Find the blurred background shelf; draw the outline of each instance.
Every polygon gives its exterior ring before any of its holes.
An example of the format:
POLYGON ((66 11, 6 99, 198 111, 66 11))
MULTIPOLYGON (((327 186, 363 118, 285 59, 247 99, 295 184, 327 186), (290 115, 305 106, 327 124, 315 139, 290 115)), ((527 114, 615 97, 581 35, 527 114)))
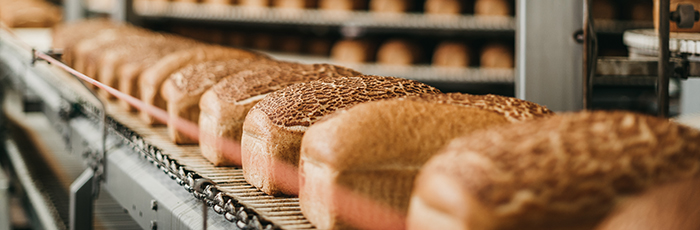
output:
POLYGON ((221 22, 250 23, 288 25, 305 26, 325 26, 355 29, 362 29, 372 32, 380 32, 391 33, 395 32, 412 33, 431 31, 462 33, 467 32, 500 32, 515 33, 515 21, 514 17, 497 16, 449 15, 433 15, 418 13, 380 13, 364 11, 336 11, 312 9, 287 9, 268 7, 261 7, 257 8, 241 6, 191 3, 181 2, 135 1, 134 8, 136 14, 143 17, 221 22), (383 31, 389 28, 393 31, 383 31))

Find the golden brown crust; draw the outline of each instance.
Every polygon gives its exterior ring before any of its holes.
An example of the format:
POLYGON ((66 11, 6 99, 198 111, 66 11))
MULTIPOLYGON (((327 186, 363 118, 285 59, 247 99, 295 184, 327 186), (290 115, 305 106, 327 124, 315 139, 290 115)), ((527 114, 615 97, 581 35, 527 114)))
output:
POLYGON ((27 27, 51 27, 60 22, 62 17, 60 8, 43 0, 24 0, 20 1, 14 0, 5 0, 0 2, 0 20, 8 26, 16 28, 27 27))
MULTIPOLYGON (((173 73, 185 66, 192 64, 213 60, 242 59, 267 59, 268 57, 260 54, 232 48, 228 48, 217 46, 203 46, 175 52, 168 55, 162 58, 157 62, 148 68, 144 70, 139 79, 138 87, 140 92, 140 98, 146 103, 164 109, 167 107, 165 102, 161 95, 160 90, 164 81, 173 73)), ((141 118, 149 124, 159 124, 156 120, 145 111, 141 111, 141 118)))
MULTIPOLYGON (((167 104, 167 110, 170 115, 171 121, 175 121, 178 117, 196 123, 199 119, 200 111, 199 102, 202 94, 208 89, 226 77, 232 76, 240 72, 258 68, 263 68, 267 65, 295 65, 292 63, 282 63, 264 59, 233 59, 225 61, 209 61, 187 66, 172 74, 169 79, 165 81, 161 90, 162 96, 167 104)), ((199 142, 188 137, 185 133, 180 132, 173 126, 169 125, 168 128, 171 139, 178 144, 196 144, 199 142)))
MULTIPOLYGON (((489 127, 508 123, 504 116, 493 112, 451 104, 443 104, 424 101, 398 100, 386 100, 361 104, 342 111, 336 112, 334 116, 310 127, 302 139, 301 162, 315 166, 311 167, 302 164, 301 168, 317 168, 328 169, 324 174, 333 179, 325 179, 375 201, 388 206, 402 213, 407 212, 414 179, 422 165, 451 139, 460 135, 489 127)), ((317 196, 322 198, 323 194, 310 194, 303 191, 307 186, 315 187, 316 181, 306 180, 301 189, 300 194, 311 195, 311 197, 300 196, 300 203, 304 212, 323 204, 316 202, 317 196)), ((337 227, 342 224, 343 220, 322 220, 329 217, 305 215, 320 229, 329 229, 337 227), (320 223, 336 223, 332 226, 319 226, 320 223)), ((333 215, 347 215, 347 213, 333 213, 333 215)))
POLYGON ((489 95, 475 95, 456 93, 447 93, 445 94, 431 94, 405 98, 405 100, 424 101, 443 104, 453 104, 478 108, 497 113, 503 116, 511 122, 525 121, 530 119, 547 117, 555 114, 545 107, 535 103, 515 98, 488 94, 489 95))
POLYGON ((288 63, 282 65, 266 65, 258 69, 247 70, 226 78, 219 82, 204 94, 199 104, 201 110, 200 117, 200 145, 204 156, 217 166, 228 165, 241 165, 240 158, 234 159, 230 156, 226 156, 220 145, 216 140, 223 138, 230 140, 241 141, 243 123, 248 112, 253 106, 267 94, 293 84, 326 78, 333 78, 345 76, 357 76, 361 74, 353 70, 333 65, 324 64, 304 65, 288 63))
POLYGON ((425 0, 424 10, 426 14, 437 14, 456 15, 460 14, 463 10, 462 0, 425 0))
MULTIPOLYGON (((243 127, 242 144, 242 158, 244 173, 248 182, 271 195, 284 194, 294 195, 298 193, 298 183, 281 183, 287 180, 276 179, 286 175, 280 175, 268 166, 269 162, 275 162, 292 166, 297 166, 299 159, 299 149, 304 131, 317 120, 339 109, 370 101, 429 93, 439 93, 437 89, 415 81, 390 77, 368 76, 346 77, 319 80, 305 83, 296 84, 270 94, 252 108, 246 117, 243 127)), ((291 175, 294 179, 297 175, 291 175)))
POLYGON ((435 50, 432 60, 432 65, 436 66, 445 67, 466 67, 470 66, 471 57, 470 54, 470 48, 466 45, 462 43, 458 42, 443 42, 438 45, 435 50))
POLYGON ((256 105, 253 109, 259 109, 267 115, 269 120, 277 125, 289 127, 294 126, 309 126, 322 117, 340 109, 364 102, 406 96, 440 93, 437 89, 416 81, 398 78, 365 75, 361 77, 349 77, 333 79, 327 79, 293 85, 282 90, 275 92, 256 105))
POLYGON ((700 229, 700 219, 697 218, 700 213, 700 180, 694 179, 653 188, 641 195, 626 201, 619 207, 599 226, 595 229, 600 230, 644 230, 663 229, 686 230, 693 230, 700 229))
POLYGON ((379 63, 393 65, 411 65, 419 61, 419 59, 422 55, 421 54, 420 47, 413 43, 409 41, 400 39, 393 39, 387 41, 381 45, 377 53, 377 62, 379 63))
MULTIPOLYGON (((439 174, 456 178, 464 189, 486 212, 482 212, 494 229, 507 229, 579 226, 593 227, 612 206, 616 200, 642 190, 652 185, 675 180, 694 177, 700 174, 700 132, 659 118, 625 112, 582 112, 557 116, 497 128, 456 139, 439 155, 426 164, 421 174, 439 174)), ((432 188, 424 186, 420 175, 417 189, 429 194, 432 188)), ((470 204, 459 210, 454 210, 448 214, 469 213, 470 204)))

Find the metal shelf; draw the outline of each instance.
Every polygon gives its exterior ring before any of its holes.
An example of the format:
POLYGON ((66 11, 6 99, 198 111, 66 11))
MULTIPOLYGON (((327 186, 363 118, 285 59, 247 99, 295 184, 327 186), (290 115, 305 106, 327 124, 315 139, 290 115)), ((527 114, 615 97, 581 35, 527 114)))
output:
POLYGON ((457 16, 439 16, 414 13, 387 14, 362 11, 344 12, 309 9, 297 10, 274 8, 254 8, 230 5, 221 5, 175 2, 168 2, 143 0, 134 2, 134 10, 138 16, 149 17, 192 20, 274 24, 285 25, 322 26, 341 27, 345 33, 372 32, 381 32, 388 29, 393 31, 398 30, 410 33, 425 31, 450 31, 460 33, 482 31, 515 33, 515 19, 511 17, 499 17, 463 15, 457 16))
POLYGON ((373 63, 349 63, 335 62, 331 59, 324 57, 320 57, 281 53, 267 52, 263 52, 279 60, 307 63, 329 63, 348 67, 356 70, 364 74, 386 76, 394 76, 418 81, 436 83, 487 83, 510 84, 514 83, 514 69, 485 69, 473 67, 465 68, 456 68, 434 67, 430 65, 397 66, 395 65, 385 65, 373 63))
POLYGON ((635 29, 644 29, 653 28, 653 21, 636 21, 614 20, 606 20, 598 19, 594 21, 595 29, 597 33, 606 33, 621 34, 628 30, 635 29))

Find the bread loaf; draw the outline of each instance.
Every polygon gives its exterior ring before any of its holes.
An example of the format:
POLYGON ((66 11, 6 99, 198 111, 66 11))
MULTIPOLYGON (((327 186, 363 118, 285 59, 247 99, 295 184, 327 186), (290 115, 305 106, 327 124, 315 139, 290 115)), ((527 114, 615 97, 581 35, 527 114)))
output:
POLYGON ((469 67, 471 59, 470 56, 470 48, 466 45, 462 43, 458 42, 442 42, 437 46, 433 55, 432 62, 432 66, 447 67, 469 67))
POLYGON ((280 8, 293 9, 297 9, 314 8, 316 5, 316 0, 274 0, 273 5, 274 6, 280 8))
POLYGON ((377 53, 377 62, 382 64, 395 65, 401 65, 406 66, 411 65, 419 61, 421 54, 420 47, 413 43, 405 40, 397 39, 392 39, 381 45, 377 53))
POLYGON ((269 6, 270 2, 270 0, 238 0, 238 4, 242 6, 253 7, 265 7, 269 6))
POLYGON ((600 230, 649 230, 660 229, 691 230, 700 229, 700 221, 697 217, 700 213, 700 180, 694 179, 674 183, 650 189, 643 194, 626 201, 619 207, 599 226, 595 229, 600 230))
POLYGON ((370 11, 385 13, 401 13, 405 12, 409 10, 411 6, 410 0, 370 0, 369 7, 370 11))
POLYGON ((510 5, 507 0, 475 0, 474 11, 474 15, 493 16, 507 16, 511 15, 512 10, 510 5))
POLYGON ((336 42, 331 51, 331 56, 334 61, 348 63, 360 63, 369 62, 373 60, 374 53, 374 49, 372 45, 369 41, 365 40, 343 40, 336 42))
POLYGON ((505 45, 500 43, 491 43, 484 46, 481 51, 480 63, 482 68, 514 68, 514 56, 511 47, 505 45))
MULTIPOLYGON (((155 106, 162 109, 166 109, 166 104, 160 94, 160 90, 164 81, 173 73, 185 66, 212 60, 245 59, 268 59, 268 57, 263 55, 238 49, 230 48, 226 48, 218 46, 202 46, 176 52, 166 55, 157 62, 143 71, 138 81, 138 90, 142 101, 147 104, 155 106)), ((157 121, 145 111, 141 111, 141 118, 148 124, 161 124, 157 121)))
POLYGON ((224 78, 234 75, 242 71, 256 68, 257 66, 274 65, 281 65, 284 63, 276 63, 270 60, 264 59, 232 59, 225 61, 211 61, 194 64, 185 67, 172 74, 163 84, 161 91, 162 96, 167 105, 167 110, 171 120, 168 126, 168 132, 172 141, 178 144, 196 144, 199 142, 191 138, 177 130, 177 128, 171 125, 178 117, 196 123, 199 119, 200 111, 199 102, 201 97, 204 92, 224 78))
POLYGON ((270 65, 250 71, 243 71, 230 77, 225 78, 203 94, 199 104, 201 112, 199 116, 200 138, 200 144, 202 155, 216 166, 241 166, 240 156, 228 156, 224 150, 225 146, 220 140, 232 140, 241 142, 242 127, 248 112, 254 105, 268 94, 272 92, 293 84, 326 78, 334 78, 346 76, 359 76, 360 73, 346 68, 325 64, 315 64, 313 65, 270 65))
POLYGON ((604 112, 600 111, 568 114, 496 128, 455 139, 438 155, 430 160, 420 172, 412 195, 408 219, 408 229, 443 228, 448 226, 452 229, 592 229, 610 210, 617 201, 651 186, 670 181, 696 177, 700 171, 700 132, 664 119, 626 112, 604 112))
POLYGON ((320 80, 296 84, 270 94, 252 108, 246 117, 243 127, 243 133, 241 141, 242 148, 241 153, 245 180, 270 195, 279 195, 283 194, 294 195, 298 194, 298 185, 295 180, 290 181, 278 179, 286 177, 296 177, 296 175, 277 175, 275 169, 270 166, 277 164, 288 164, 296 167, 299 160, 299 150, 302 136, 307 128, 321 118, 337 110, 368 101, 439 92, 437 89, 415 81, 390 77, 369 76, 347 77, 320 80))
POLYGON ((101 61, 98 57, 108 50, 108 47, 129 42, 139 42, 148 37, 153 35, 152 32, 131 26, 121 26, 110 29, 98 31, 98 34, 90 38, 84 39, 77 43, 72 51, 68 53, 70 61, 72 59, 72 67, 78 71, 90 77, 99 79, 98 73, 99 61, 101 61))
POLYGON ((463 0, 425 0, 424 10, 426 14, 439 14, 452 15, 456 15, 460 14, 463 10, 463 0))
POLYGON ((25 27, 51 27, 60 22, 62 16, 59 8, 43 0, 24 0, 20 1, 14 0, 2 0, 0 3, 0 20, 8 26, 16 28, 25 27))
MULTIPOLYGON (((306 217, 319 229, 338 229, 356 225, 348 216, 357 215, 362 216, 365 211, 360 207, 339 207, 334 197, 334 186, 347 189, 361 197, 367 197, 379 204, 385 205, 405 215, 407 211, 414 179, 420 167, 452 138, 474 131, 497 125, 552 115, 551 111, 536 104, 517 99, 491 95, 481 96, 452 93, 454 94, 435 94, 362 104, 333 114, 309 128, 302 140, 300 166, 300 205, 306 217)), ((404 223, 392 223, 388 225, 400 226, 404 223)), ((364 215, 364 222, 372 218, 364 215)))
MULTIPOLYGON (((144 70, 158 62, 162 57, 172 53, 196 47, 202 46, 204 45, 193 40, 170 36, 163 36, 162 39, 156 39, 158 42, 149 48, 136 51, 118 67, 115 72, 117 79, 117 89, 136 98, 140 98, 138 83, 140 76, 144 70)), ((121 107, 129 111, 133 111, 136 109, 126 102, 127 101, 119 100, 121 107)))
MULTIPOLYGON (((157 58, 173 52, 179 49, 185 49, 197 46, 202 44, 193 40, 187 39, 177 36, 154 33, 148 36, 129 38, 120 40, 117 42, 101 47, 102 51, 96 54, 94 58, 96 63, 95 67, 93 67, 96 71, 96 79, 107 85, 118 89, 123 84, 121 80, 128 81, 133 80, 135 72, 128 78, 122 76, 121 71, 122 66, 128 63, 135 64, 142 66, 149 64, 153 64, 157 58)), ((113 96, 105 91, 99 91, 105 96, 109 98, 113 98, 113 96)), ((120 90, 135 97, 135 93, 126 91, 120 90)))
POLYGON ((282 52, 291 53, 301 53, 303 44, 303 40, 302 37, 298 36, 281 36, 278 40, 276 49, 282 52))
POLYGON ((68 23, 60 24, 52 28, 52 48, 58 50, 63 50, 62 61, 71 67, 73 65, 72 60, 72 51, 77 43, 83 40, 99 34, 99 31, 118 27, 109 20, 103 19, 91 19, 89 20, 84 20, 68 23))
POLYGON ((328 39, 318 38, 313 38, 315 39, 311 39, 307 40, 306 48, 307 53, 314 55, 321 56, 328 56, 330 52, 331 48, 331 43, 328 39))
POLYGON ((319 0, 318 4, 320 9, 327 10, 347 11, 360 10, 366 8, 366 1, 368 0, 319 0))

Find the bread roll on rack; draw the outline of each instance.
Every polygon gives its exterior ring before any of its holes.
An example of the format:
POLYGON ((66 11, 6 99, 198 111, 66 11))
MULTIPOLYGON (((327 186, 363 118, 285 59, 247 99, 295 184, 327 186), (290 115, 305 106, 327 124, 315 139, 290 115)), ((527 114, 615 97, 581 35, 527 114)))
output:
POLYGON ((512 8, 507 0, 475 0, 474 7, 474 15, 491 16, 507 16, 511 15, 512 8))
POLYGON ((513 53, 512 48, 506 45, 499 43, 490 43, 483 46, 481 50, 480 63, 482 68, 514 68, 514 57, 513 53))
POLYGON ((462 0, 426 0, 424 6, 424 10, 426 14, 445 15, 458 15, 462 12, 464 7, 462 4, 464 4, 462 0))
POLYGON ((358 10, 366 8, 366 1, 368 0, 319 0, 319 9, 327 10, 344 11, 349 11, 358 10))
POLYGON ((243 133, 241 141, 242 147, 241 151, 244 175, 248 182, 270 195, 298 195, 298 185, 295 180, 290 181, 281 178, 297 177, 294 175, 281 175, 272 166, 278 164, 287 164, 296 167, 299 161, 299 151, 302 137, 306 129, 321 118, 339 109, 350 107, 363 102, 392 98, 433 93, 440 93, 437 89, 415 81, 390 77, 369 76, 345 77, 319 80, 306 83, 296 84, 270 94, 252 108, 246 117, 243 127, 243 133))
POLYGON ((366 40, 356 40, 348 39, 346 40, 342 40, 335 43, 331 50, 331 57, 334 61, 348 63, 361 63, 368 62, 372 61, 375 53, 373 45, 370 41, 366 40))
POLYGON ((369 10, 374 12, 385 13, 402 13, 408 11, 411 7, 411 0, 370 0, 369 5, 369 10))
POLYGON ((466 44, 459 42, 442 42, 437 46, 433 55, 432 62, 432 66, 447 67, 466 67, 470 66, 471 58, 471 52, 470 48, 466 44))
POLYGON ((273 2, 273 6, 275 7, 289 9, 301 9, 312 8, 316 7, 316 0, 274 0, 273 2))
POLYGON ((361 74, 353 70, 337 66, 326 64, 300 65, 271 65, 249 71, 244 71, 222 80, 204 93, 199 103, 201 112, 199 116, 200 136, 200 145, 202 154, 216 166, 241 166, 241 161, 240 157, 228 156, 224 150, 225 145, 219 141, 223 139, 237 141, 241 140, 243 124, 248 111, 259 101, 263 99, 267 94, 293 84, 326 78, 334 78, 348 76, 357 76, 361 74))
POLYGON ((494 128, 455 139, 421 169, 413 191, 408 218, 408 229, 443 228, 464 229, 593 229, 618 201, 652 186, 676 180, 696 178, 700 173, 700 131, 674 123, 669 120, 626 112, 609 112, 600 111, 560 114, 549 118, 494 128))
POLYGON ((0 3, 0 20, 8 26, 13 28, 32 27, 51 27, 60 22, 62 17, 60 8, 46 1, 40 0, 23 0, 19 1, 15 0, 2 0, 0 3))
POLYGON ((418 62, 421 55, 420 47, 414 43, 406 40, 398 39, 393 39, 387 41, 379 47, 377 54, 377 62, 382 64, 393 65, 409 66, 418 62))

